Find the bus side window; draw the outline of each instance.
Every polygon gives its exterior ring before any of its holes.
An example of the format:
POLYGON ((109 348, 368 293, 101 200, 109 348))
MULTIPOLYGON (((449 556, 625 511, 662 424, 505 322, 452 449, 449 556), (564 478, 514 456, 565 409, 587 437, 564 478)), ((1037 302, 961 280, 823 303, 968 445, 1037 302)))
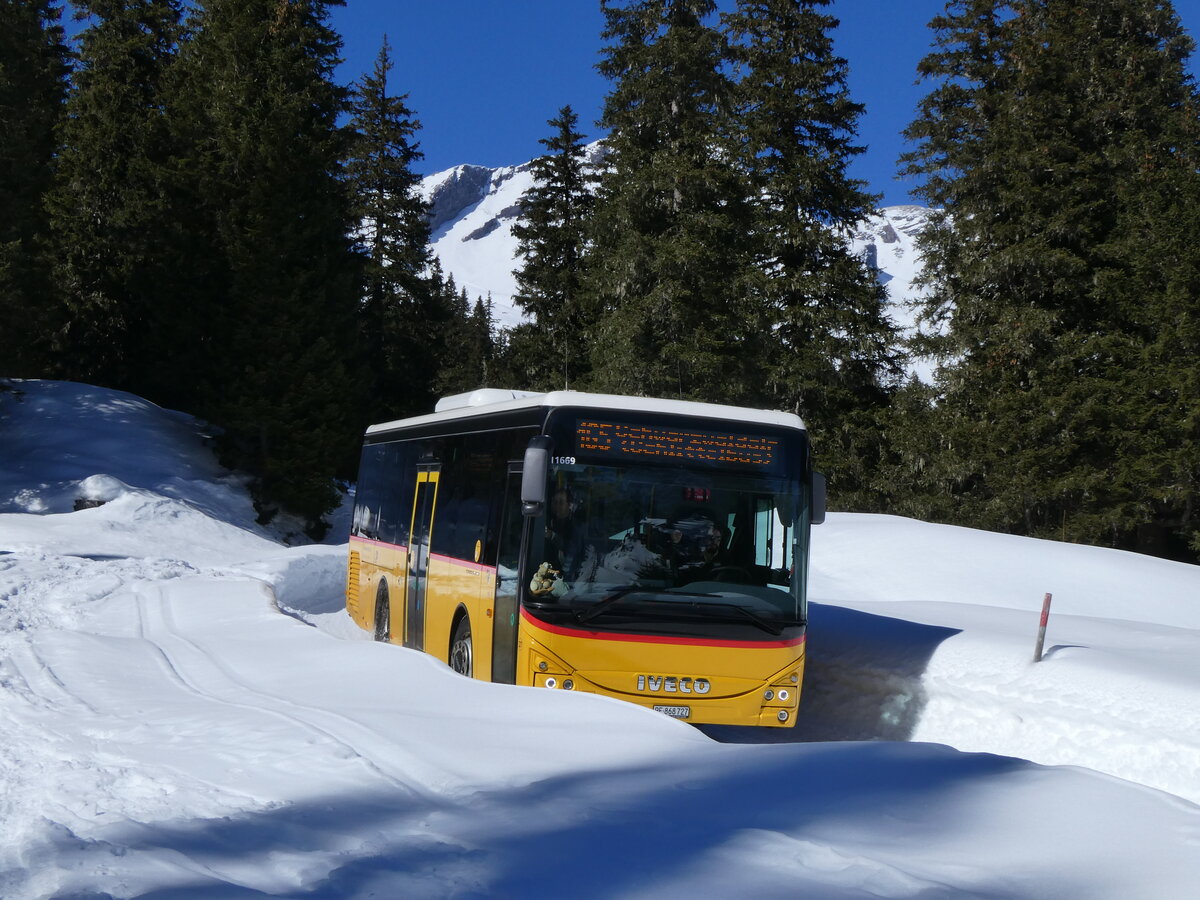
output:
MULTIPOLYGON (((531 429, 515 429, 495 432, 487 436, 489 440, 488 448, 491 458, 491 468, 486 477, 489 505, 488 519, 481 563, 491 566, 498 564, 498 549, 502 542, 509 551, 504 554, 509 559, 501 565, 515 568, 519 551, 520 529, 523 520, 518 511, 516 523, 512 522, 506 510, 505 491, 509 489, 510 482, 509 473, 514 470, 518 473, 517 482, 519 483, 520 461, 530 438, 535 431, 531 429), (515 525, 517 532, 515 546, 509 533, 515 525)), ((517 507, 521 506, 517 492, 517 507)))
POLYGON ((400 454, 400 444, 384 444, 380 449, 384 450, 382 460, 379 464, 382 469, 380 476, 382 483, 379 493, 378 525, 376 538, 390 544, 396 544, 397 501, 398 480, 401 474, 397 472, 396 462, 400 454))
POLYGON ((386 469, 385 460, 388 445, 382 444, 364 445, 360 461, 358 479, 355 495, 355 507, 353 515, 353 533, 364 538, 377 539, 379 535, 379 529, 381 506, 389 475, 386 469))
POLYGON ((487 517, 486 485, 480 485, 480 475, 477 471, 479 454, 473 450, 478 438, 475 434, 446 438, 440 454, 442 464, 441 477, 434 523, 434 532, 431 547, 435 553, 474 563, 476 544, 482 540, 487 517))
POLYGON ((504 497, 497 498, 503 517, 500 523, 499 548, 497 563, 502 580, 515 578, 519 564, 522 530, 525 520, 521 510, 520 493, 521 478, 520 469, 520 461, 506 463, 505 467, 508 473, 504 497))
POLYGON ((401 443, 395 471, 397 493, 395 502, 398 513, 396 541, 400 546, 408 546, 412 540, 409 532, 416 492, 416 465, 425 452, 418 442, 411 441, 401 443))
POLYGON ((411 465, 404 462, 412 457, 412 444, 407 442, 365 445, 360 461, 351 532, 356 536, 404 545, 407 540, 408 518, 411 514, 412 492, 410 484, 412 480, 411 465))
POLYGON ((497 441, 495 433, 466 435, 463 460, 462 501, 460 508, 458 541, 465 559, 485 565, 494 564, 494 540, 490 539, 489 530, 493 506, 499 503, 497 487, 495 460, 497 441))

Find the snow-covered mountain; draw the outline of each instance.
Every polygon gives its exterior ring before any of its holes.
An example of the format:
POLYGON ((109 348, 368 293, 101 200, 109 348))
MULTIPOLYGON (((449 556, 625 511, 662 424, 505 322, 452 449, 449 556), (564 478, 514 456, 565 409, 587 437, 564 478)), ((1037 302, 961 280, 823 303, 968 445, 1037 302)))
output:
MULTIPOLYGON (((433 247, 443 266, 472 297, 492 297, 498 323, 509 327, 520 321, 521 313, 511 302, 517 286, 512 272, 520 265, 511 226, 521 215, 521 196, 533 185, 532 164, 498 168, 462 165, 423 178, 422 193, 430 203, 433 247)), ((914 240, 928 221, 929 209, 912 205, 888 207, 861 223, 852 236, 852 246, 866 257, 890 292, 889 314, 905 333, 913 327, 912 301, 919 295, 912 282, 920 270, 921 259, 914 240)), ((597 160, 603 149, 598 142, 589 146, 589 161, 597 160)))
POLYGON ((914 283, 922 268, 922 257, 915 241, 928 224, 931 212, 928 208, 914 205, 902 205, 882 208, 878 214, 861 222, 852 237, 851 244, 855 251, 863 255, 887 289, 889 296, 889 313, 894 322, 907 334, 915 327, 913 305, 921 296, 921 290, 914 283))
POLYGON ((516 240, 510 229, 521 213, 521 197, 533 184, 532 163, 526 163, 518 166, 497 168, 471 165, 462 165, 424 177, 421 191, 429 203, 432 246, 444 269, 471 298, 490 296, 494 303, 494 314, 499 325, 509 327, 520 322, 521 312, 511 303, 517 287, 513 271, 518 266, 516 240))

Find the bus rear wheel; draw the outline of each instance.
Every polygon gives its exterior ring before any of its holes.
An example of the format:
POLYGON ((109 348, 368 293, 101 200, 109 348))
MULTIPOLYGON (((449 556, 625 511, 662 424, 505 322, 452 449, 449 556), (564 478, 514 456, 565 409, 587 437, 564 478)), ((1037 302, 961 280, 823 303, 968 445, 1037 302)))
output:
POLYGON ((381 580, 377 594, 375 613, 375 623, 374 640, 382 642, 390 642, 390 604, 386 581, 381 580))
POLYGON ((469 620, 465 615, 457 623, 451 641, 449 653, 449 660, 451 668, 456 672, 467 677, 473 677, 473 653, 471 632, 469 620))

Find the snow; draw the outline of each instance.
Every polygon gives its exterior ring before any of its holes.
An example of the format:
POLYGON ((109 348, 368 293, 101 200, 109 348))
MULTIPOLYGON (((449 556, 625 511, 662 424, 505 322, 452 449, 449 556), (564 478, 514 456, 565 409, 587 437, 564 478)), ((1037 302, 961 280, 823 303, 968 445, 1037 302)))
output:
MULTIPOLYGON (((916 283, 923 269, 923 257, 916 240, 929 223, 931 212, 928 208, 914 205, 884 207, 860 223, 850 240, 851 249, 866 259, 876 271, 878 279, 889 293, 886 311, 901 338, 908 340, 920 333, 930 333, 932 328, 918 320, 920 304, 928 292, 916 283)), ((906 362, 906 374, 929 384, 934 383, 935 359, 914 356, 906 362)))
POLYGON ((521 266, 517 240, 510 230, 519 215, 521 197, 535 184, 530 163, 519 166, 496 169, 458 167, 423 178, 421 189, 423 196, 435 204, 431 245, 446 273, 453 275, 458 288, 465 288, 471 300, 491 297, 494 303, 493 313, 498 327, 512 328, 522 320, 522 312, 511 300, 518 290, 513 270, 521 266))
POLYGON ((0 395, 0 789, 0 897, 390 897, 394 896, 1163 898, 1195 896, 1200 857, 1200 569, 1141 556, 879 516, 835 515, 814 531, 809 671, 797 729, 696 728, 612 699, 470 681, 426 655, 373 642, 342 611, 345 544, 290 547, 255 522, 242 480, 215 464, 201 424, 126 394, 67 383, 24 381, 0 395), (1045 660, 1030 662, 1042 595, 1054 594, 1045 660), (78 498, 106 503, 72 511, 78 498))

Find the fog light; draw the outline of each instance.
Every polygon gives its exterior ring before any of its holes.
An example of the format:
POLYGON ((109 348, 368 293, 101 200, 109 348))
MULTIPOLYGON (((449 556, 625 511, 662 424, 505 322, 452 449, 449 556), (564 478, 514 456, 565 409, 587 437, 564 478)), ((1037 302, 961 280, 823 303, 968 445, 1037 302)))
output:
POLYGON ((555 688, 557 685, 557 680, 552 677, 548 677, 545 682, 545 686, 548 688, 555 688))
POLYGON ((565 679, 563 683, 563 689, 568 690, 572 690, 574 686, 573 680, 569 679, 565 679))
POLYGON ((790 696, 789 692, 785 689, 781 689, 778 693, 779 701, 787 701, 790 696))
POLYGON ((789 719, 789 714, 787 710, 780 710, 777 716, 779 722, 785 722, 789 719))
POLYGON ((767 701, 771 701, 774 697, 774 691, 769 689, 764 692, 764 699, 767 701))

